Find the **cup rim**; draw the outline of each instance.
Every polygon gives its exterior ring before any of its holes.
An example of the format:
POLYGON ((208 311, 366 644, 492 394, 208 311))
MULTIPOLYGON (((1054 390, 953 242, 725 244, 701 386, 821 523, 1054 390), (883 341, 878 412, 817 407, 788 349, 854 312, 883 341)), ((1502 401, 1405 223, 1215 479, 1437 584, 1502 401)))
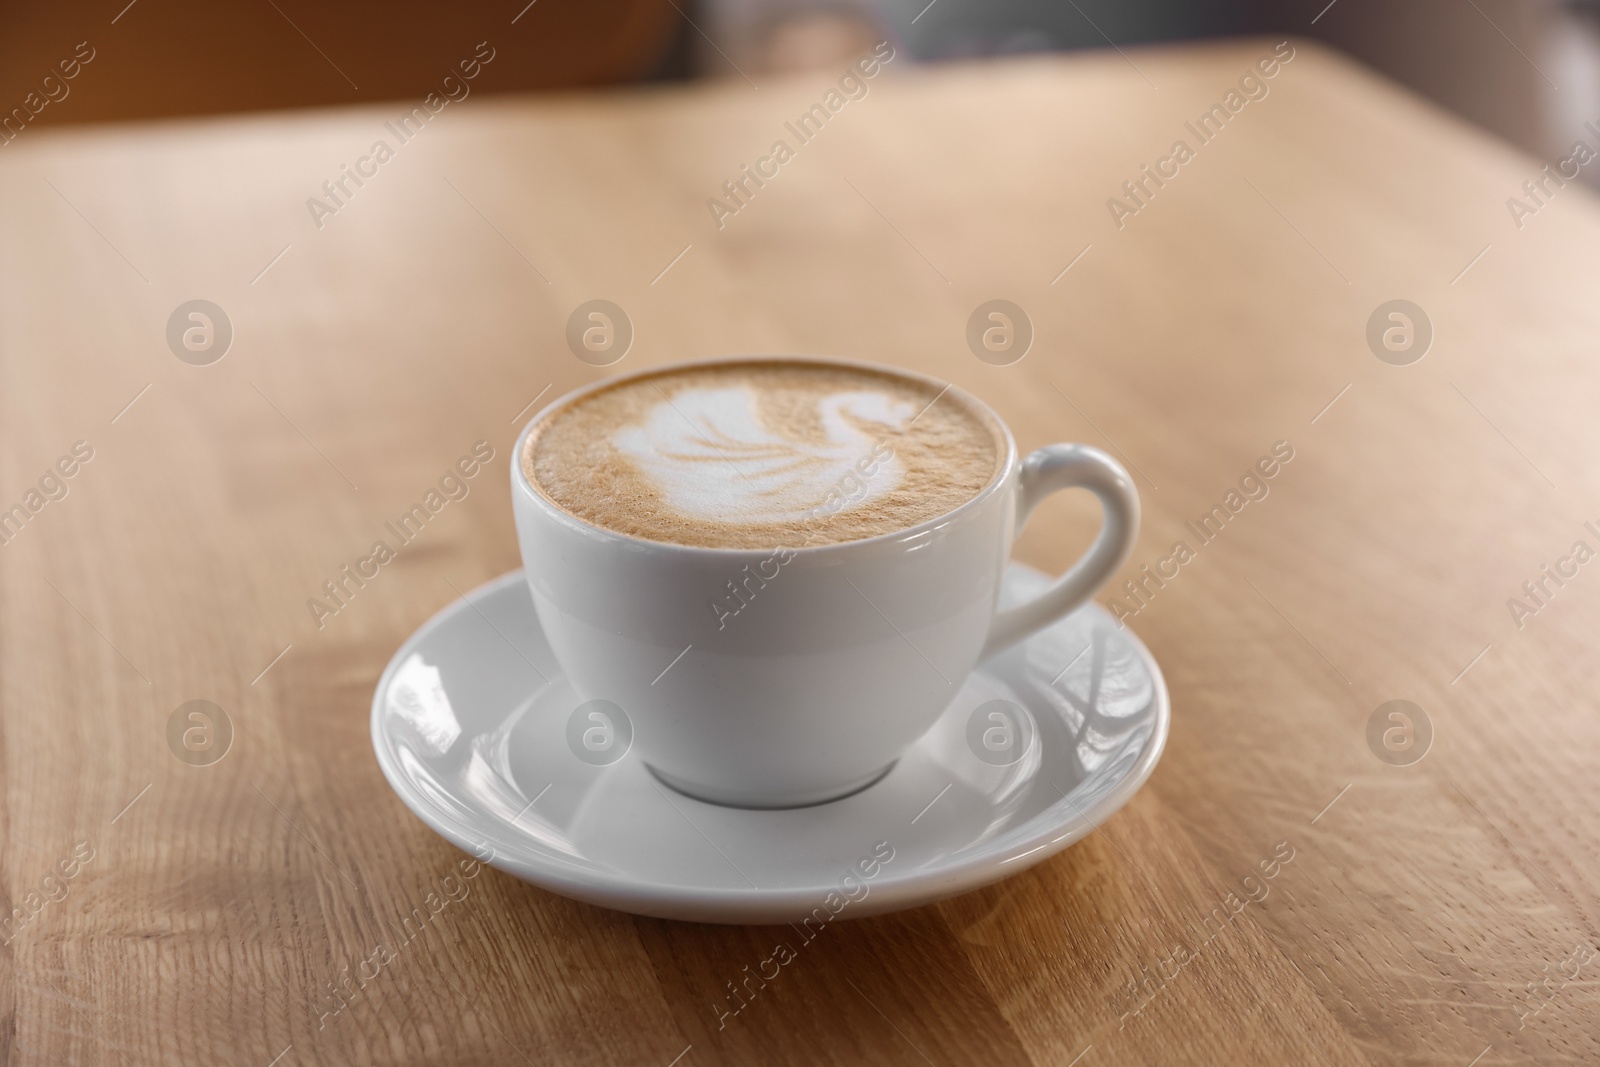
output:
POLYGON ((945 525, 984 503, 1014 474, 1018 463, 1018 449, 1009 427, 989 405, 960 386, 914 370, 847 357, 778 353, 743 353, 675 362, 639 369, 617 376, 604 378, 558 396, 534 414, 517 435, 512 455, 513 484, 546 516, 577 533, 598 541, 634 547, 727 557, 744 556, 765 557, 783 549, 812 559, 860 546, 885 544, 915 538, 945 525), (992 422, 1004 444, 1004 455, 991 478, 975 495, 948 511, 905 528, 865 538, 807 546, 778 545, 755 548, 728 546, 689 545, 650 539, 605 528, 571 514, 533 485, 522 462, 528 438, 541 422, 558 410, 591 394, 626 381, 694 368, 769 361, 789 362, 865 370, 916 381, 952 394, 992 422))

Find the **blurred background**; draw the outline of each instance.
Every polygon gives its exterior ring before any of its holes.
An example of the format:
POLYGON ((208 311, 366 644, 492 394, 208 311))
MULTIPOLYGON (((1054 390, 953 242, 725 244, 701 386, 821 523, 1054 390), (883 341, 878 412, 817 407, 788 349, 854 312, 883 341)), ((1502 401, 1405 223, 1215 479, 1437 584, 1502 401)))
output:
POLYGON ((196 0, 100 0, 85 4, 7 5, 0 21, 0 146, 44 126, 412 99, 431 91, 483 35, 480 28, 514 13, 518 55, 486 69, 471 91, 505 93, 775 74, 836 66, 884 37, 916 61, 934 63, 997 56, 1251 34, 1304 35, 1333 45, 1465 118, 1546 159, 1563 155, 1586 122, 1600 120, 1600 0, 1219 0, 1203 4, 1174 0, 985 0, 585 0, 440 4, 409 0, 316 4, 303 0, 245 0, 220 6, 196 0))

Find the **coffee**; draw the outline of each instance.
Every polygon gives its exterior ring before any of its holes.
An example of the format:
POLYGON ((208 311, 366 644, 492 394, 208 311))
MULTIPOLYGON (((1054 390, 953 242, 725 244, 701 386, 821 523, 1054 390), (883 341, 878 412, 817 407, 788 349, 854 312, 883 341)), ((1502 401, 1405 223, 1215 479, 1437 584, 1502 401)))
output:
POLYGON ((654 541, 709 547, 772 548, 837 543, 892 533, 947 513, 978 494, 992 480, 1004 456, 1004 438, 988 417, 934 384, 862 367, 783 360, 739 360, 630 377, 581 397, 546 416, 530 435, 521 461, 531 483, 558 507, 595 526, 654 541))

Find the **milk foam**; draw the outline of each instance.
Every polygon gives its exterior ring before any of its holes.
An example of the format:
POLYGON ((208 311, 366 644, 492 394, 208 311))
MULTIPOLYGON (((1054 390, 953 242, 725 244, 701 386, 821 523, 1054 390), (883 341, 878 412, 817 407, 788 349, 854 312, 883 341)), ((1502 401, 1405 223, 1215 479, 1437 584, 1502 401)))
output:
POLYGON ((527 437, 520 463, 539 494, 580 520, 611 531, 650 540, 696 546, 761 549, 831 544, 880 536, 947 514, 982 491, 995 475, 1006 452, 1003 431, 992 419, 936 383, 848 364, 757 357, 669 369, 624 379, 553 408, 527 437))
POLYGON ((913 404, 878 391, 854 390, 831 393, 816 400, 816 415, 825 436, 820 440, 802 440, 762 419, 758 390, 747 385, 722 388, 689 387, 653 406, 643 424, 618 428, 610 440, 672 509, 690 520, 748 525, 804 521, 820 513, 832 514, 874 504, 902 485, 906 474, 900 457, 880 447, 885 435, 897 433, 918 414, 913 404), (871 477, 861 477, 862 468, 871 468, 871 477))

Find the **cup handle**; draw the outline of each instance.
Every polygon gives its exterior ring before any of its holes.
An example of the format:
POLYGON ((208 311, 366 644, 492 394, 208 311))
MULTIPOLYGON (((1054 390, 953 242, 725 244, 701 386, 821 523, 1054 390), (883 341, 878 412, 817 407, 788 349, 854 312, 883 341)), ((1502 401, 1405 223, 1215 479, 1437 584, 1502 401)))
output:
POLYGON ((1136 540, 1140 515, 1138 493, 1125 469, 1102 450, 1082 444, 1052 444, 1032 452, 1020 465, 1016 525, 1019 532, 1038 503, 1050 493, 1069 488, 1087 488, 1100 499, 1104 518, 1099 534, 1089 551, 1040 595, 1022 604, 998 612, 992 622, 982 659, 993 655, 1071 612, 1089 598, 1126 560, 1136 540))

